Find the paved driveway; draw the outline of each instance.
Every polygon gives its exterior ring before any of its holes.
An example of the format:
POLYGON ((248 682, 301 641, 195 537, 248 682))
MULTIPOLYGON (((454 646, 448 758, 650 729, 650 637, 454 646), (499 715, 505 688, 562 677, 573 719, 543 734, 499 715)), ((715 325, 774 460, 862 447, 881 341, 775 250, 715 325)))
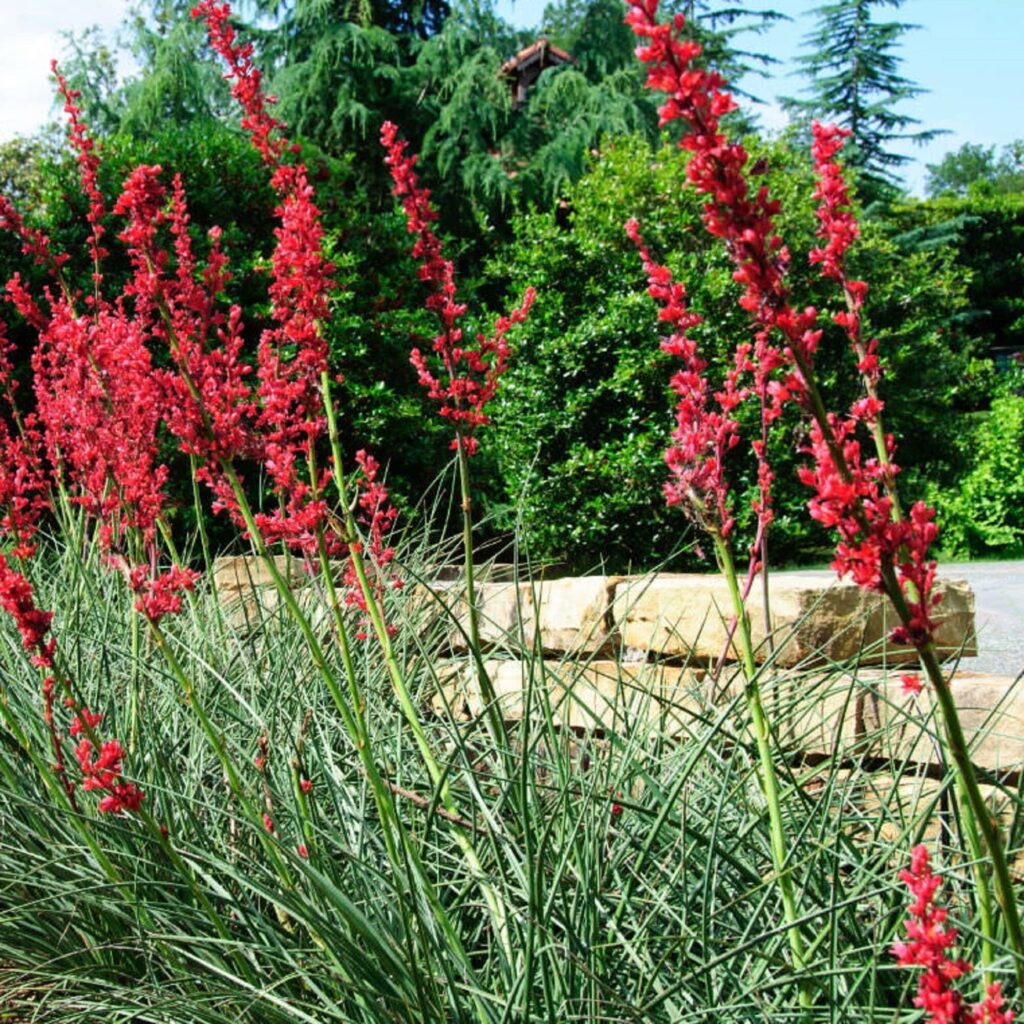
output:
MULTIPOLYGON (((971 671, 1013 676, 1024 673, 1024 561, 987 561, 979 562, 940 564, 939 573, 943 578, 967 580, 975 594, 979 657, 963 659, 962 668, 971 671)), ((831 570, 793 570, 826 578, 835 578, 831 570)))
POLYGON ((940 575, 950 579, 966 579, 975 593, 979 657, 964 660, 963 667, 970 670, 1014 676, 1024 671, 1024 561, 978 562, 946 564, 940 566, 940 575))

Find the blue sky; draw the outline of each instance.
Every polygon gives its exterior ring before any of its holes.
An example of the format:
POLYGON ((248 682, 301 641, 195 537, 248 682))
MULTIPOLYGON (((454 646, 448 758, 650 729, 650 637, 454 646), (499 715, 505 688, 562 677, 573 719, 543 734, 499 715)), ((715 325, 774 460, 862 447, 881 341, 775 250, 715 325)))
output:
MULTIPOLYGON (((907 147, 915 161, 906 171, 907 183, 919 193, 923 184, 925 162, 936 162, 944 153, 966 141, 997 146, 1024 136, 1024 0, 907 0, 898 13, 884 8, 880 14, 923 26, 903 36, 904 75, 930 91, 900 108, 930 127, 950 130, 925 149, 907 147)), ((0 0, 4 31, 0 37, 0 139, 31 132, 48 119, 52 88, 48 78, 49 59, 62 51, 61 29, 81 30, 93 23, 112 31, 127 12, 129 0, 0 0)), ((817 0, 747 0, 750 7, 771 7, 794 18, 752 42, 784 61, 775 80, 743 83, 751 91, 770 101, 777 95, 793 94, 800 86, 800 79, 785 77, 786 63, 800 50, 801 38, 814 26, 807 13, 817 0)), ((499 12, 518 25, 533 27, 539 22, 546 0, 498 0, 499 12)), ((762 117, 768 126, 781 124, 781 111, 770 102, 762 117)))
MULTIPOLYGON (((908 185, 918 194, 922 193, 926 163, 937 163, 944 153, 966 142, 1000 146, 1024 135, 1024 0, 907 0, 899 10, 879 8, 878 19, 894 19, 922 26, 902 36, 903 75, 929 92, 903 104, 899 109, 922 122, 922 127, 946 129, 950 132, 923 148, 908 144, 902 149, 915 160, 904 171, 908 185)), ((780 108, 770 103, 778 95, 796 95, 802 83, 799 77, 786 77, 794 56, 801 51, 801 40, 814 28, 815 19, 809 14, 820 0, 749 0, 745 6, 755 9, 774 9, 794 20, 780 23, 760 37, 750 36, 751 47, 773 55, 783 62, 771 81, 752 79, 742 84, 748 91, 770 102, 761 120, 770 127, 785 123, 780 108)), ((545 0, 498 0, 499 13, 519 25, 530 26, 539 23, 545 0)))

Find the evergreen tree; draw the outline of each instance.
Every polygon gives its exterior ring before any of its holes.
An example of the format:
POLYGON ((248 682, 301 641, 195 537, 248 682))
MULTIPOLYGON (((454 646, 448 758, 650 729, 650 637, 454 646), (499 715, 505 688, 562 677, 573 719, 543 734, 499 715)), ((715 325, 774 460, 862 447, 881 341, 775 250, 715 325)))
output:
MULTIPOLYGON (((65 45, 59 61, 61 71, 71 87, 80 92, 79 102, 84 119, 94 131, 100 134, 116 130, 121 120, 121 97, 116 65, 116 49, 111 46, 99 27, 93 26, 81 32, 64 32, 65 45)), ((54 90, 52 113, 58 111, 63 106, 54 90)), ((51 121, 50 128, 62 137, 57 120, 51 121)))
MULTIPOLYGON (((570 51, 574 61, 545 69, 532 85, 522 106, 513 104, 510 81, 501 72, 502 62, 513 53, 499 51, 491 40, 475 35, 457 16, 450 20, 444 32, 424 45, 416 66, 423 72, 423 91, 437 107, 423 141, 422 154, 437 176, 431 183, 444 207, 462 224, 483 218, 491 227, 503 224, 512 210, 536 203, 546 207, 583 174, 589 157, 607 136, 639 132, 653 143, 657 136, 656 98, 644 89, 643 76, 632 57, 632 37, 622 20, 622 0, 570 0, 556 33, 544 33, 551 42, 570 51)), ((533 42, 538 36, 527 32, 518 41, 533 42)))
POLYGON ((804 41, 813 51, 797 58, 802 72, 810 81, 804 91, 810 98, 784 100, 788 111, 806 121, 811 117, 836 122, 853 133, 845 152, 847 164, 859 170, 861 191, 871 198, 891 192, 898 182, 897 170, 911 158, 893 151, 893 144, 907 139, 922 145, 942 132, 937 130, 911 130, 921 122, 894 109, 898 104, 924 91, 898 72, 902 60, 896 51, 901 37, 916 26, 900 21, 877 21, 872 18, 877 7, 899 8, 904 0, 833 0, 816 8, 817 27, 804 41))
MULTIPOLYGON (((130 9, 118 32, 119 46, 131 54, 137 69, 123 81, 117 71, 117 51, 95 26, 81 33, 68 33, 68 47, 60 66, 70 85, 81 92, 82 115, 92 131, 101 136, 124 132, 141 138, 171 128, 184 128, 198 121, 231 121, 234 116, 230 91, 209 49, 204 26, 191 17, 192 0, 143 0, 130 9)), ((236 19, 242 31, 251 31, 238 15, 254 9, 246 0, 236 0, 236 19)))
POLYGON ((591 81, 596 82, 630 65, 634 58, 635 37, 624 21, 624 8, 622 0, 559 0, 546 6, 539 32, 555 45, 574 55, 577 68, 591 81))
POLYGON ((183 126, 197 119, 227 118, 231 109, 229 89, 208 47, 205 26, 190 16, 191 0, 149 0, 148 11, 137 7, 127 24, 129 48, 142 71, 121 88, 119 98, 120 115, 118 128, 140 136, 172 126, 183 126))
POLYGON ((703 48, 702 62, 721 73, 730 84, 730 91, 736 96, 749 96, 736 85, 745 75, 752 74, 766 77, 773 66, 780 63, 778 59, 764 52, 748 49, 741 45, 742 37, 764 33, 778 20, 787 20, 786 16, 774 10, 751 10, 743 7, 743 0, 728 2, 721 0, 670 0, 661 6, 666 14, 683 13, 686 19, 687 31, 703 48))
POLYGON ((322 22, 351 22, 366 28, 374 26, 397 35, 414 35, 424 39, 440 31, 451 12, 448 0, 251 0, 261 16, 276 26, 271 31, 278 34, 283 28, 284 36, 293 39, 301 34, 301 26, 318 20, 322 22))

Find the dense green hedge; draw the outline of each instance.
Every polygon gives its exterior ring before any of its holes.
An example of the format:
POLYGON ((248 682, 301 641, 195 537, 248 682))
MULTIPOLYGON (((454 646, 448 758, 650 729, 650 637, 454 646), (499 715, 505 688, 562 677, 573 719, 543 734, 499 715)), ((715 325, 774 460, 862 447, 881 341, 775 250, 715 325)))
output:
MULTIPOLYGON (((943 529, 943 548, 953 554, 963 556, 990 555, 1009 552, 1019 553, 1024 544, 1024 396, 1007 386, 1005 393, 993 400, 990 412, 975 414, 973 428, 965 433, 962 445, 968 469, 954 488, 933 488, 933 501, 937 505, 943 529)), ((1011 381, 1021 385, 1021 379, 1010 377, 1011 381)))
MULTIPOLYGON (((682 514, 664 508, 662 455, 671 427, 673 360, 659 351, 655 312, 634 247, 624 236, 623 221, 636 214, 655 254, 687 285, 693 309, 705 318, 695 333, 719 374, 738 341, 750 335, 723 247, 705 233, 700 222, 700 200, 684 185, 686 154, 668 146, 653 156, 641 141, 611 142, 558 212, 526 215, 515 224, 515 242, 489 266, 492 277, 508 282, 513 294, 531 282, 539 291, 527 335, 503 388, 493 439, 511 500, 516 502, 535 555, 581 568, 601 563, 612 569, 694 563, 682 514)), ((950 413, 971 368, 971 346, 949 329, 965 302, 963 283, 945 254, 922 252, 906 255, 875 226, 866 224, 853 268, 872 282, 868 312, 889 372, 890 425, 900 438, 908 489, 917 494, 926 479, 949 484, 958 472, 957 425, 950 413)), ((791 278, 796 302, 835 311, 840 297, 806 262, 815 232, 812 174, 805 156, 781 143, 758 149, 768 169, 764 179, 785 207, 779 225, 792 250, 791 278)), ((824 538, 803 510, 806 497, 795 476, 804 426, 791 415, 772 446, 777 474, 777 525, 772 539, 776 558, 806 560, 824 547, 824 538)), ((822 375, 837 406, 853 398, 859 383, 841 331, 828 326, 820 352, 822 375)), ((748 455, 745 464, 749 492, 738 497, 741 525, 748 527, 754 468, 748 455)), ((759 415, 752 402, 745 412, 752 428, 759 415)))
POLYGON ((988 349, 1024 351, 1024 193, 990 194, 978 190, 965 197, 944 196, 895 208, 888 215, 893 227, 924 240, 938 240, 953 257, 964 279, 969 299, 961 327, 972 336, 980 339, 988 349))
MULTIPOLYGON (((520 517, 533 556, 583 569, 600 563, 611 569, 697 565, 684 518, 663 505, 663 452, 672 426, 671 359, 659 351, 656 315, 636 253, 622 231, 627 216, 638 216, 655 255, 673 268, 705 322, 697 332, 717 374, 748 329, 725 253, 700 224, 700 201, 685 184, 685 154, 666 144, 654 154, 641 137, 610 141, 591 158, 591 168, 556 207, 516 217, 511 243, 496 245, 484 273, 474 274, 473 253, 449 241, 449 251, 464 264, 460 292, 474 310, 516 302, 529 284, 539 293, 528 324, 513 337, 516 351, 474 466, 480 508, 490 513, 488 532, 509 532, 520 517)), ((909 249, 898 231, 924 223, 926 214, 902 212, 889 222, 867 221, 853 260, 870 283, 869 314, 888 368, 889 424, 899 439, 908 495, 930 490, 950 524, 949 548, 985 551, 1020 537, 1024 512, 1012 497, 997 515, 999 528, 970 532, 968 497, 981 486, 967 415, 987 409, 992 367, 979 358, 992 333, 972 331, 983 278, 964 269, 965 245, 909 249)), ((402 216, 388 195, 369 195, 348 162, 313 151, 305 154, 313 169, 340 286, 329 329, 331 346, 344 379, 338 397, 347 449, 369 447, 387 463, 390 488, 406 507, 416 501, 449 460, 448 435, 415 380, 407 353, 433 336, 402 216)), ((263 266, 273 244, 272 197, 258 157, 239 135, 208 121, 142 138, 119 135, 105 141, 102 184, 111 201, 135 163, 159 163, 169 177, 180 170, 186 182, 197 239, 214 223, 221 225, 236 274, 230 297, 257 311, 265 289, 263 266)), ((767 146, 750 139, 767 169, 764 179, 784 204, 780 227, 793 252, 791 274, 796 301, 834 311, 840 298, 805 262, 814 240, 813 180, 806 156, 783 141, 767 146)), ((801 560, 822 557, 825 538, 808 519, 796 473, 803 427, 792 414, 773 444, 778 481, 774 558, 801 560)), ((71 253, 85 252, 74 161, 44 157, 23 187, 37 220, 71 253)), ((1018 205, 1003 197, 968 223, 981 247, 997 236, 1007 242, 996 261, 1016 261, 1018 205)), ((837 406, 850 401, 858 386, 842 333, 830 327, 821 348, 823 375, 837 406)), ((1017 442, 1006 401, 998 405, 978 441, 981 456, 1017 442)), ((755 469, 748 455, 735 455, 747 490, 737 497, 741 528, 747 529, 755 469)), ((7 278, 25 262, 10 237, 0 238, 0 272, 7 278)), ((128 272, 112 241, 111 276, 128 272)), ((13 333, 27 359, 32 335, 17 327, 13 333)), ((1007 296, 1003 321, 1012 322, 1013 299, 1007 296)), ((758 413, 752 405, 745 413, 753 431, 758 413)), ((262 325, 249 321, 253 345, 262 325)))

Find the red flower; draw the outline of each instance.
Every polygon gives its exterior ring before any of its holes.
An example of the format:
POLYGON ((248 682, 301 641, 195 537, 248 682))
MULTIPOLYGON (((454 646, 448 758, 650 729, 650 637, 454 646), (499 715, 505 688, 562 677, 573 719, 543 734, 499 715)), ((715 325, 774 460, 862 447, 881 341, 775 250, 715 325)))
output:
MULTIPOLYGON (((657 24, 657 0, 634 0, 625 19, 637 35, 648 42, 636 50, 638 58, 648 65, 647 87, 666 92, 670 98, 658 109, 662 125, 681 118, 689 128, 679 144, 692 153, 686 175, 697 191, 709 197, 702 214, 707 231, 723 240, 736 268, 732 277, 745 288, 739 304, 750 312, 759 326, 754 356, 758 374, 765 376, 784 363, 779 349, 770 343, 770 331, 777 328, 790 348, 813 354, 820 338, 814 308, 798 311, 791 306, 785 276, 790 257, 773 225, 781 206, 764 187, 751 191, 743 170, 749 156, 741 145, 730 142, 720 130, 720 117, 736 108, 721 76, 695 65, 701 46, 681 36, 685 18, 678 14, 668 24, 657 24)), ((803 384, 798 374, 787 378, 785 388, 772 390, 774 418, 784 397, 803 397, 803 384)))
POLYGON ((194 570, 177 566, 173 566, 154 578, 142 579, 134 589, 141 595, 135 603, 135 608, 153 622, 157 624, 164 615, 181 611, 181 592, 192 591, 201 574, 194 570))
POLYGON ((468 307, 457 302, 453 264, 443 257, 441 243, 430 225, 438 218, 430 203, 430 191, 420 185, 414 169, 418 157, 406 155, 407 141, 398 138, 396 125, 386 121, 381 130, 381 140, 387 151, 385 162, 391 169, 395 196, 401 197, 409 233, 417 237, 411 253, 421 261, 419 276, 430 288, 425 307, 437 315, 441 328, 432 345, 440 373, 432 369, 432 361, 416 347, 411 353, 411 361, 430 398, 439 403, 439 416, 454 422, 457 436, 451 447, 462 446, 469 456, 477 451, 476 429, 491 422, 484 409, 497 392, 499 379, 507 367, 509 351, 506 335, 512 325, 525 321, 535 297, 533 288, 527 288, 521 306, 508 316, 498 317, 492 335, 477 334, 475 345, 465 343, 459 321, 468 307))
POLYGON ((923 683, 920 675, 915 672, 910 674, 905 674, 900 676, 901 684, 901 689, 904 694, 916 696, 922 692, 923 688, 923 683))
POLYGON ((685 287, 673 281, 670 271, 653 261, 643 241, 636 220, 626 223, 626 232, 637 246, 649 281, 648 294, 660 304, 659 318, 671 326, 673 333, 660 343, 663 350, 680 358, 685 365, 672 378, 672 386, 679 398, 676 408, 676 426, 672 434, 673 442, 664 455, 671 475, 664 489, 668 505, 680 504, 691 511, 701 524, 716 529, 726 538, 734 525, 729 505, 729 491, 724 462, 725 454, 739 442, 739 425, 731 414, 748 393, 738 382, 741 373, 750 368, 749 346, 741 346, 734 365, 727 373, 721 389, 713 394, 718 410, 711 407, 706 376, 707 362, 699 355, 697 345, 685 332, 702 321, 700 317, 687 310, 685 287))
MULTIPOLYGON (((877 354, 877 338, 864 344, 861 334, 861 312, 868 289, 866 282, 848 278, 846 267, 846 252, 860 235, 859 225, 852 211, 852 203, 842 170, 835 160, 851 131, 832 125, 824 126, 814 120, 812 124, 813 140, 812 152, 818 184, 813 198, 821 200, 816 214, 820 222, 818 233, 825 245, 810 252, 810 261, 821 265, 821 275, 837 282, 843 290, 846 301, 846 311, 835 314, 833 320, 845 330, 858 359, 858 367, 870 391, 874 391, 881 375, 877 354)), ((881 410, 881 404, 876 400, 864 410, 861 418, 872 420, 881 410)))
MULTIPOLYGON (((102 813, 118 813, 122 811, 137 811, 145 795, 134 784, 121 780, 124 751, 118 741, 112 740, 100 743, 98 751, 91 738, 83 736, 76 747, 75 752, 83 777, 82 788, 87 791, 102 791, 106 793, 99 803, 98 810, 102 813)), ((74 720, 82 728, 78 717, 74 720)), ((97 724, 98 717, 94 716, 97 724)))
POLYGON ((12 568, 4 555, 0 553, 0 606, 11 615, 21 635, 25 650, 32 652, 32 662, 41 667, 52 666, 55 641, 46 639, 52 620, 52 613, 36 608, 32 586, 23 574, 12 568))
POLYGON ((989 986, 984 1000, 968 1010, 954 982, 971 972, 971 965, 965 960, 951 958, 950 951, 958 938, 956 929, 946 924, 947 912, 943 907, 936 906, 934 900, 942 881, 931 872, 928 850, 923 844, 912 849, 910 869, 901 870, 899 878, 906 883, 913 898, 904 927, 908 938, 893 943, 892 952, 901 966, 923 967, 913 1004, 926 1012, 928 1024, 1010 1024, 1015 1014, 1003 1008, 1000 983, 989 986))
POLYGON ((97 295, 102 278, 100 267, 108 252, 99 244, 105 231, 102 223, 105 213, 104 200, 98 186, 99 159, 95 150, 95 141, 89 136, 87 127, 81 120, 81 110, 77 103, 81 91, 69 89, 65 78, 57 71, 57 60, 51 60, 51 70, 58 84, 58 91, 65 101, 63 108, 69 119, 69 137, 72 147, 78 152, 79 175, 82 189, 89 202, 87 220, 90 226, 90 251, 93 263, 93 278, 97 295))
POLYGON ((320 395, 321 376, 327 369, 327 345, 319 326, 326 319, 334 269, 323 253, 323 229, 305 164, 284 162, 299 150, 283 136, 283 124, 268 113, 272 99, 262 92, 262 75, 252 62, 252 43, 240 44, 230 23, 230 6, 213 0, 203 0, 191 12, 206 21, 212 46, 226 62, 233 93, 245 112, 241 123, 266 164, 273 170, 271 182, 278 196, 276 244, 271 261, 271 317, 276 326, 263 331, 257 352, 259 409, 257 420, 262 461, 282 500, 279 509, 261 516, 257 522, 267 541, 280 540, 301 551, 315 554, 317 532, 327 520, 327 507, 314 496, 328 478, 324 476, 315 490, 302 474, 312 446, 324 429, 320 395))

